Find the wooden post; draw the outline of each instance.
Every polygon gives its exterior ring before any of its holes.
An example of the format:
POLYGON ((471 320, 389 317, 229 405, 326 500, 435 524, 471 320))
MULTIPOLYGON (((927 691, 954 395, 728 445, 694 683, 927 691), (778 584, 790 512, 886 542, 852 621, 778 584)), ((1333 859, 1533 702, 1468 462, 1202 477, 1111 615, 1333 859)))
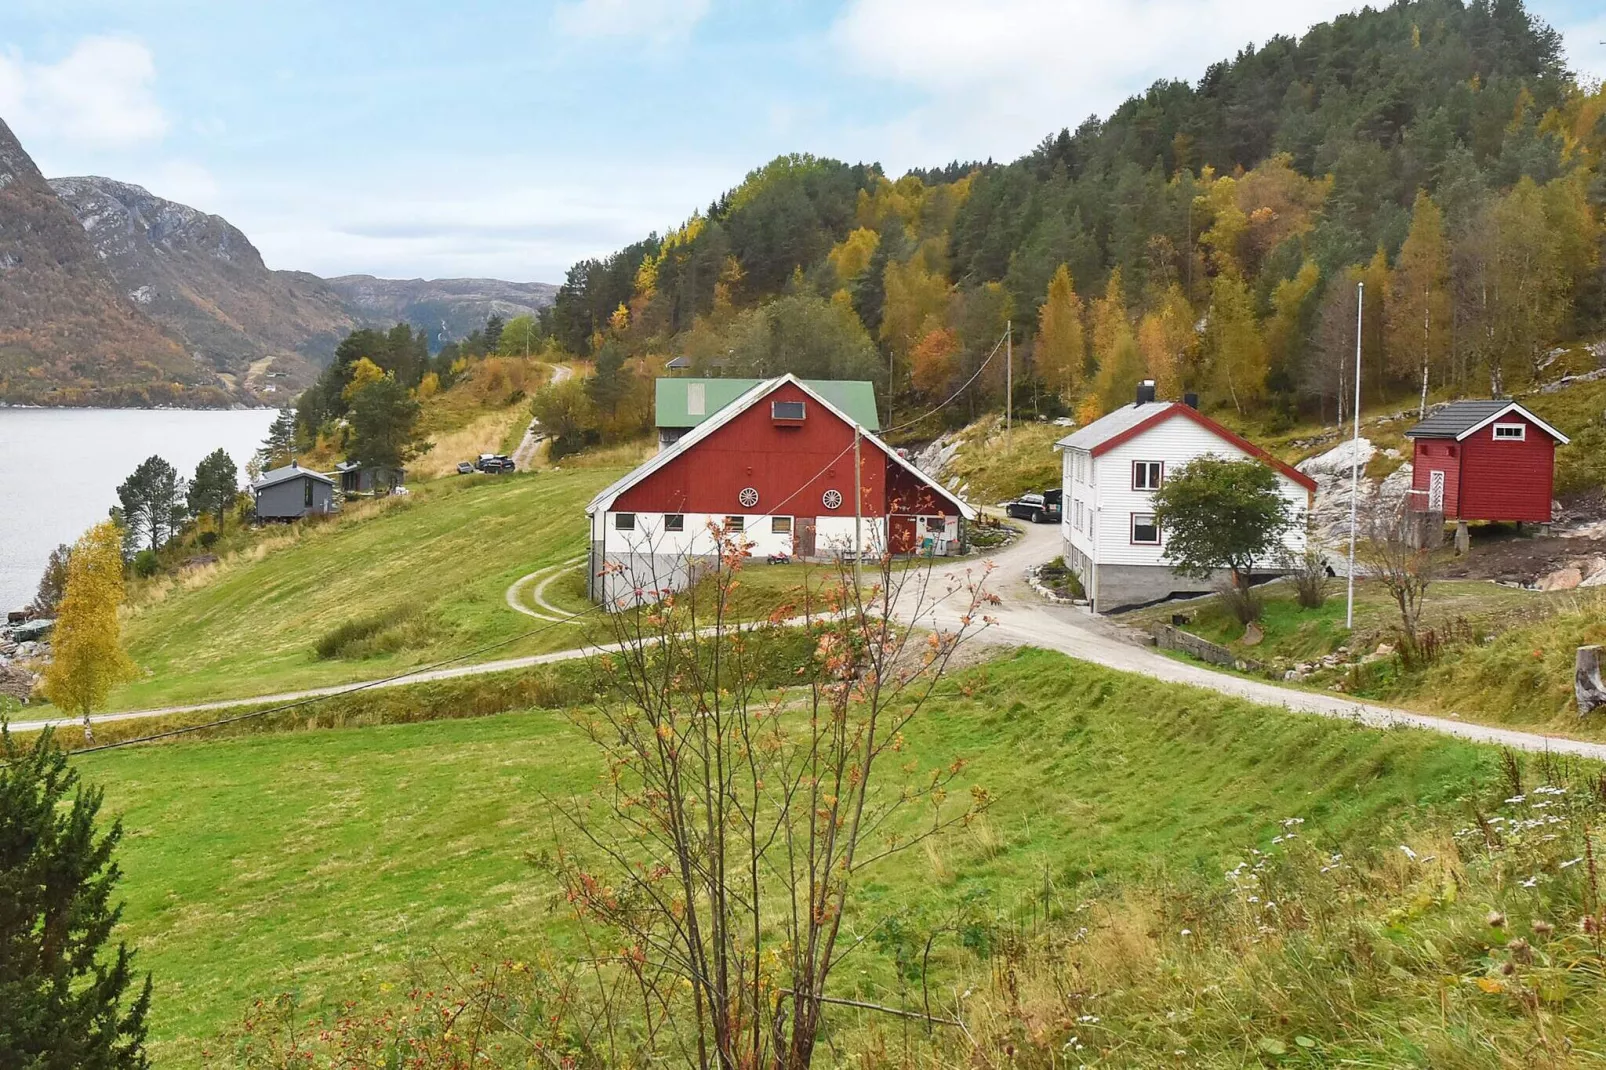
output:
POLYGON ((1454 541, 1454 547, 1457 555, 1464 555, 1470 551, 1470 535, 1468 525, 1465 520, 1458 520, 1456 527, 1454 541))
POLYGON ((1580 717, 1584 717, 1598 707, 1606 706, 1606 685, 1601 678, 1601 645, 1580 646, 1576 652, 1575 683, 1575 695, 1580 717))

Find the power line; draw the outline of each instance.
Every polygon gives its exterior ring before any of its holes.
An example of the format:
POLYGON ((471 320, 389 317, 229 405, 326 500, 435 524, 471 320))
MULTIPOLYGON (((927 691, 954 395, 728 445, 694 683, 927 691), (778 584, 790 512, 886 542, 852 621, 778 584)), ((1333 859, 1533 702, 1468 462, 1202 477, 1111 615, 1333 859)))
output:
POLYGON ((893 427, 884 429, 879 433, 882 437, 907 428, 942 410, 958 398, 975 382, 1011 336, 1012 331, 1007 331, 1000 338, 989 355, 978 368, 974 374, 951 395, 937 406, 915 418, 893 427))

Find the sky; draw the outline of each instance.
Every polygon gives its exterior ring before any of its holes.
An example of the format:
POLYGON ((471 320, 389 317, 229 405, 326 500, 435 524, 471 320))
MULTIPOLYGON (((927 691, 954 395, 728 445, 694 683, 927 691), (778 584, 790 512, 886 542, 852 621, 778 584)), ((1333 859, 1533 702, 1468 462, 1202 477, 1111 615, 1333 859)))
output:
MULTIPOLYGON (((1101 114, 1162 76, 1196 80, 1207 64, 1276 33, 1294 34, 1356 6, 1338 0, 690 0, 0 0, 0 113, 49 177, 95 173, 139 184, 156 194, 222 215, 247 233, 272 268, 393 277, 482 276, 558 283, 571 263, 675 226, 773 156, 792 151, 881 164, 891 173, 958 160, 1015 159, 1051 132, 1101 114)), ((1588 80, 1606 77, 1606 5, 1599 0, 1529 0, 1529 8, 1563 32, 1570 67, 1588 80)))

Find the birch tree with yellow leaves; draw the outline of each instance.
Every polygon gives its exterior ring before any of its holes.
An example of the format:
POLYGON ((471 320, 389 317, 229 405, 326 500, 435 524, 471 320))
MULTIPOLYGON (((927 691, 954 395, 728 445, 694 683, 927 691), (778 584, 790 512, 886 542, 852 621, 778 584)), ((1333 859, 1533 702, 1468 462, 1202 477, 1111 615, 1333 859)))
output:
POLYGON ((90 712, 103 705, 113 686, 131 677, 134 669, 123 648, 118 611, 125 598, 121 531, 113 521, 105 521, 89 529, 75 544, 68 561, 65 590, 58 611, 52 640, 53 658, 45 672, 43 689, 47 698, 64 712, 82 718, 86 742, 94 742, 90 712))

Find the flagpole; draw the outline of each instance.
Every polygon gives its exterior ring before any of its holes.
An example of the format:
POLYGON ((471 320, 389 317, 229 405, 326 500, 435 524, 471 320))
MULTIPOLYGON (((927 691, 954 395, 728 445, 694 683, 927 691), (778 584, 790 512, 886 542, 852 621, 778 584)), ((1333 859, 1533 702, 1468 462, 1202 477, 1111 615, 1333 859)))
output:
POLYGON ((1353 631, 1353 622, 1358 504, 1359 445, 1359 419, 1363 308, 1364 304, 1364 282, 1357 282, 1356 353, 1353 416, 1351 501, 1346 629, 1353 631))

